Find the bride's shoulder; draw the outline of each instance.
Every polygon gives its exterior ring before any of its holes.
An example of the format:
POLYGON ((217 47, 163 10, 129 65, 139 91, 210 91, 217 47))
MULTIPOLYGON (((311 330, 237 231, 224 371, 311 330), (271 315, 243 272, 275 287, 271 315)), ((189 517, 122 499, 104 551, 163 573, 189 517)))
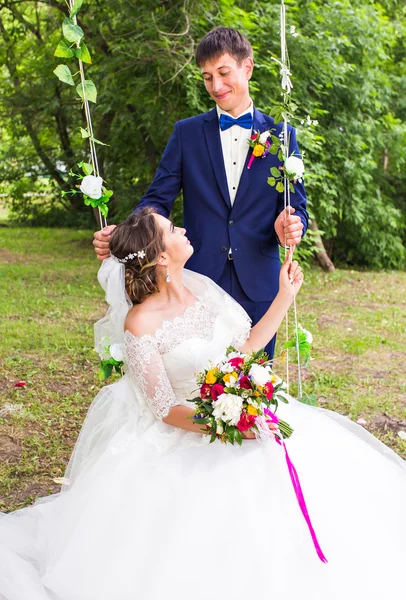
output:
POLYGON ((132 307, 127 314, 124 325, 124 331, 128 330, 134 337, 141 337, 147 335, 153 335, 158 327, 161 319, 159 311, 158 312, 152 303, 152 305, 147 301, 142 302, 144 303, 132 307))

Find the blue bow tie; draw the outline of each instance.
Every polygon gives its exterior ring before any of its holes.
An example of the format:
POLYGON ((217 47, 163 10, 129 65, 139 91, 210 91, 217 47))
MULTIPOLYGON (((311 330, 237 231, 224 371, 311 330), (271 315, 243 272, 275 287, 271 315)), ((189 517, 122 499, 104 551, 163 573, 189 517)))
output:
POLYGON ((247 113, 235 119, 230 116, 225 114, 221 114, 219 120, 220 128, 223 132, 228 129, 234 125, 238 125, 246 129, 252 129, 253 119, 251 113, 247 113))

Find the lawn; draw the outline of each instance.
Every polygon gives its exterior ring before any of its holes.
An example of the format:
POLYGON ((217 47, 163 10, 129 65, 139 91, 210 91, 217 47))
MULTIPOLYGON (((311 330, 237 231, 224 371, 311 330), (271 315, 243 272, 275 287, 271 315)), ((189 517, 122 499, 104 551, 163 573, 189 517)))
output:
MULTIPOLYGON (((62 229, 30 229, 5 227, 0 228, 0 500, 0 510, 8 511, 31 503, 36 497, 58 491, 60 486, 54 481, 62 476, 90 402, 102 385, 97 378, 98 357, 93 349, 93 324, 105 311, 103 295, 96 278, 98 266, 91 243, 93 232, 62 229), (20 381, 27 383, 24 387, 14 387, 20 381)), ((362 272, 341 270, 329 275, 313 270, 306 273, 306 282, 298 300, 299 322, 314 334, 314 346, 309 367, 304 373, 305 392, 316 394, 320 405, 340 412, 355 420, 364 419, 364 426, 406 458, 406 442, 397 433, 406 430, 406 365, 404 348, 406 343, 406 272, 362 272)))

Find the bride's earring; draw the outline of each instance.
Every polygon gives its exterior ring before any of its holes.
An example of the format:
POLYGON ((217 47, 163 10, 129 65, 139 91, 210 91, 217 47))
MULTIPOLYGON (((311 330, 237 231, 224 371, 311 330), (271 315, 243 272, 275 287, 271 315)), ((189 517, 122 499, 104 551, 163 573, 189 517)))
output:
POLYGON ((171 281, 169 269, 169 267, 167 264, 166 271, 166 280, 165 278, 166 283, 170 283, 171 281))

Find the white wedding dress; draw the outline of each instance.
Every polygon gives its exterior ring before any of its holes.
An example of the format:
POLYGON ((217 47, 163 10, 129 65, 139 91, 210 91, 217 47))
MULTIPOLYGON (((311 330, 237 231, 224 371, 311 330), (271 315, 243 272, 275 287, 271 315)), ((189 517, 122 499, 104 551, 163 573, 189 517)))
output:
POLYGON ((0 518, 0 598, 7 600, 219 600, 227 597, 234 600, 264 599, 303 600, 375 600, 404 597, 406 557, 406 463, 361 427, 336 413, 302 404, 293 399, 277 413, 291 424, 295 432, 286 445, 296 467, 314 528, 328 563, 320 562, 296 498, 282 447, 271 440, 263 443, 245 439, 241 447, 208 442, 208 437, 174 428, 161 421, 173 405, 186 403, 196 388, 194 374, 220 359, 228 345, 241 345, 249 334, 250 324, 246 313, 209 279, 186 271, 184 282, 196 297, 196 304, 186 310, 183 316, 164 322, 155 335, 137 338, 127 331, 125 335, 127 374, 116 383, 103 388, 91 406, 65 476, 69 479, 61 493, 38 501, 35 505, 0 518))

